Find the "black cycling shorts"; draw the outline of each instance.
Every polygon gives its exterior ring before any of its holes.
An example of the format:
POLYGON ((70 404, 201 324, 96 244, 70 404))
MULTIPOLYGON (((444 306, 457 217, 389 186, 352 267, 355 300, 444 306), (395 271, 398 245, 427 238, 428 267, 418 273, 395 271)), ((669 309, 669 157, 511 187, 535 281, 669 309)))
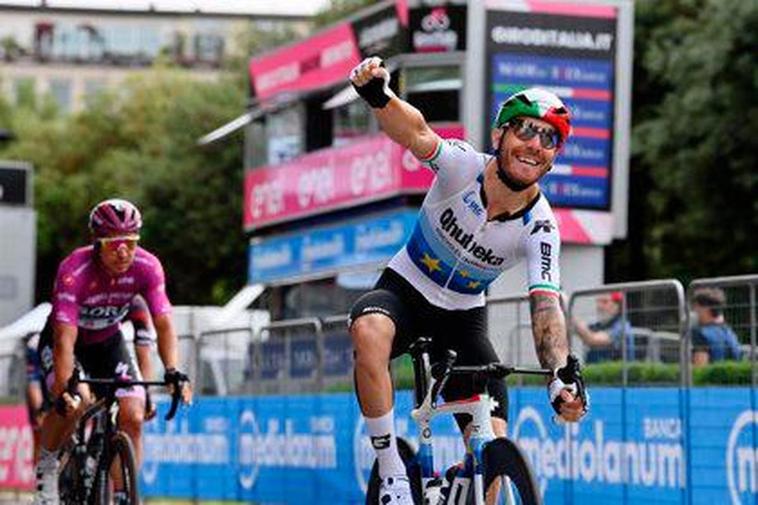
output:
MULTIPOLYGON (((141 380, 141 375, 134 359, 128 349, 122 333, 118 329, 114 334, 103 341, 94 344, 82 345, 76 344, 74 352, 76 365, 82 370, 87 377, 94 378, 110 379, 118 376, 134 380, 141 380)), ((46 401, 51 402, 49 388, 53 371, 53 338, 52 326, 48 323, 41 334, 38 349, 43 375, 42 388, 46 401)), ((144 393, 142 387, 120 389, 117 396, 133 396, 142 397, 144 393)), ((96 396, 101 396, 107 391, 101 386, 90 386, 96 396)))
MULTIPOLYGON (((447 310, 432 305, 407 280, 389 268, 384 270, 373 290, 360 297, 353 306, 350 313, 350 324, 362 315, 381 312, 391 318, 396 328, 391 357, 396 357, 407 352, 411 344, 420 337, 427 337, 432 339, 432 361, 450 348, 457 353, 456 365, 483 365, 500 361, 487 335, 487 318, 485 306, 466 310, 447 310)), ((446 401, 468 398, 474 394, 470 378, 452 375, 441 393, 446 401)), ((508 399, 504 380, 489 380, 487 393, 499 403, 492 414, 507 421, 508 399)), ((455 415, 461 430, 472 419, 467 415, 455 415)))

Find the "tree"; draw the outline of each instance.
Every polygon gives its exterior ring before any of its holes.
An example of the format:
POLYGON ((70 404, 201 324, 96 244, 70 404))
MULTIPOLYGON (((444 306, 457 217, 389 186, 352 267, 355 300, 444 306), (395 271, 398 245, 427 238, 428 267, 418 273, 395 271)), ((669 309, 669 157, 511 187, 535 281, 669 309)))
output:
POLYGON ((38 298, 48 299, 57 263, 75 247, 88 242, 87 215, 93 204, 102 199, 119 196, 130 199, 143 209, 144 216, 143 245, 161 256, 167 272, 169 292, 176 303, 224 303, 232 293, 245 282, 246 244, 241 227, 242 160, 240 143, 229 142, 206 148, 198 148, 195 139, 239 113, 244 107, 245 93, 229 79, 207 84, 194 81, 184 72, 159 68, 136 75, 125 82, 118 91, 106 91, 94 100, 80 113, 66 117, 33 105, 15 109, 9 119, 10 127, 19 138, 0 152, 1 157, 27 160, 34 163, 36 204, 38 212, 38 298))
POLYGON ((624 279, 623 266, 633 264, 632 258, 645 258, 636 264, 638 277, 676 277, 685 281, 694 277, 727 275, 757 271, 753 234, 758 227, 758 202, 756 195, 754 132, 758 127, 758 114, 755 72, 758 43, 758 5, 738 0, 672 0, 660 2, 651 1, 636 2, 636 54, 632 151, 629 242, 612 246, 611 251, 621 253, 621 262, 610 270, 612 280, 624 279))

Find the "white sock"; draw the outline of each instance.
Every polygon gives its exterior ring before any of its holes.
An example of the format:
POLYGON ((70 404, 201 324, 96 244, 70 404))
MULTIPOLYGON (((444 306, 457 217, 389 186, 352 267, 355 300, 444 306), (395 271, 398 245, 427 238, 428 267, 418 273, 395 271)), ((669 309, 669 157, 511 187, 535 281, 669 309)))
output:
POLYGON ((394 425, 394 409, 390 409, 387 413, 377 418, 365 418, 367 429, 371 442, 376 454, 379 465, 379 474, 382 479, 395 475, 406 475, 406 470, 397 448, 394 425))
POLYGON ((58 463, 57 457, 58 455, 58 451, 50 451, 42 447, 40 450, 38 465, 38 469, 43 470, 48 470, 57 467, 58 463))

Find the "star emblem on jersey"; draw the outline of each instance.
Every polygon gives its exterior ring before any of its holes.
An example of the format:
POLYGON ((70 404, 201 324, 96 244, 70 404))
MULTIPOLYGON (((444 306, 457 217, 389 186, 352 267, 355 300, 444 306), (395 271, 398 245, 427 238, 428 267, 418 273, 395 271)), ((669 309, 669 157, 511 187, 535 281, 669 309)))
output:
POLYGON ((541 230, 547 233, 551 232, 553 228, 553 224, 548 220, 536 220, 530 235, 533 235, 537 233, 541 230))
POLYGON ((467 286, 467 287, 471 289, 475 289, 478 288, 481 283, 480 281, 470 281, 467 286))
POLYGON ((435 271, 440 271, 442 270, 439 264, 441 260, 433 258, 426 253, 424 253, 424 257, 421 261, 429 270, 430 273, 433 273, 435 271))
POLYGON ((459 273, 461 277, 466 278, 470 276, 470 273, 466 270, 459 270, 459 273))

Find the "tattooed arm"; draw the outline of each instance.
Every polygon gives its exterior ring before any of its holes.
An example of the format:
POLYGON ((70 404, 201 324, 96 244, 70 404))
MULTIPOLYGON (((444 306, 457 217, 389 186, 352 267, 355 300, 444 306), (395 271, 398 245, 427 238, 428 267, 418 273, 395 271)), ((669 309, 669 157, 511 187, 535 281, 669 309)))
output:
POLYGON ((532 324, 532 329, 537 357, 542 367, 554 370, 565 365, 569 352, 565 320, 558 296, 542 292, 535 292, 529 295, 532 324))

